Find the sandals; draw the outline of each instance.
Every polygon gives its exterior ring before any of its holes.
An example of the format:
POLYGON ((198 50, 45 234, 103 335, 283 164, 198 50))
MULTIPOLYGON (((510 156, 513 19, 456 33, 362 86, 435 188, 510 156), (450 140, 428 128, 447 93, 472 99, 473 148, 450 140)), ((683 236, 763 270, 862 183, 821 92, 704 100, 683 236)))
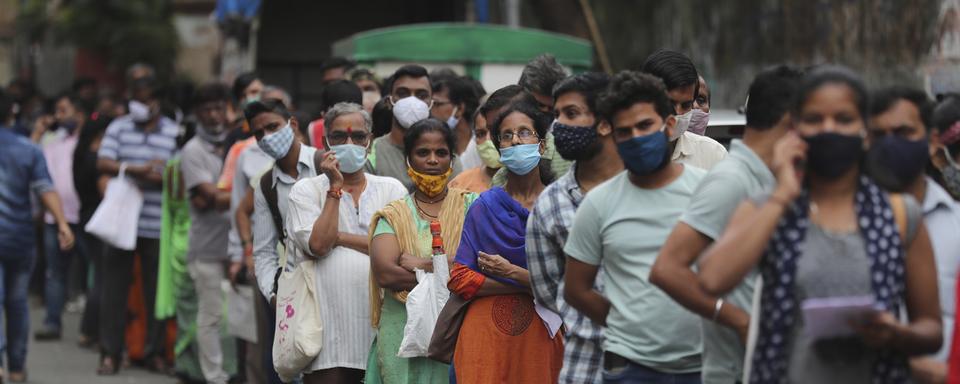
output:
POLYGON ((119 367, 114 359, 110 357, 103 357, 100 362, 100 365, 97 370, 97 375, 115 375, 119 372, 119 367))

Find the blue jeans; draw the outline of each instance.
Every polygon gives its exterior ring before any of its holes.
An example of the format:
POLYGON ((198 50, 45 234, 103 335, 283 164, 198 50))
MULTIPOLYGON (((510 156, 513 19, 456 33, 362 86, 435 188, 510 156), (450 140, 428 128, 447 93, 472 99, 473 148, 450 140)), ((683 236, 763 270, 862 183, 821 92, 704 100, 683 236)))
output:
POLYGON ((624 359, 608 352, 605 355, 605 366, 603 372, 603 382, 606 384, 701 384, 701 372, 681 374, 672 374, 660 372, 624 359))
POLYGON ((44 231, 44 245, 46 266, 45 277, 45 287, 44 291, 45 297, 46 314, 43 324, 47 329, 61 331, 62 316, 67 294, 68 273, 70 269, 70 265, 74 258, 78 257, 84 261, 84 244, 79 237, 82 230, 78 225, 70 224, 71 229, 77 238, 74 249, 63 251, 59 248, 58 235, 58 227, 54 224, 46 224, 44 231))
POLYGON ((0 308, 0 319, 5 315, 6 325, 6 338, 0 333, 0 367, 2 367, 2 355, 6 354, 9 364, 9 372, 23 372, 25 368, 30 323, 27 294, 34 263, 34 246, 21 250, 15 254, 4 254, 0 251, 0 296, 3 300, 3 304, 0 308))

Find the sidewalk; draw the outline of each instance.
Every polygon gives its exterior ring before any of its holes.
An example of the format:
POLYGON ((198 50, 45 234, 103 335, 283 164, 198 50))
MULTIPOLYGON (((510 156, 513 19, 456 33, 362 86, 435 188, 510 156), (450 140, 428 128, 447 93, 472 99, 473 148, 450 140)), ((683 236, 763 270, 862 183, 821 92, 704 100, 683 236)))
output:
POLYGON ((33 340, 33 331, 37 329, 42 322, 44 312, 42 306, 36 305, 31 299, 31 331, 27 362, 29 383, 119 384, 166 384, 177 383, 177 378, 151 373, 139 368, 122 369, 117 376, 97 376, 96 371, 98 363, 99 354, 92 350, 82 349, 77 346, 78 331, 80 317, 80 313, 64 313, 64 331, 63 338, 56 342, 37 342, 33 340))

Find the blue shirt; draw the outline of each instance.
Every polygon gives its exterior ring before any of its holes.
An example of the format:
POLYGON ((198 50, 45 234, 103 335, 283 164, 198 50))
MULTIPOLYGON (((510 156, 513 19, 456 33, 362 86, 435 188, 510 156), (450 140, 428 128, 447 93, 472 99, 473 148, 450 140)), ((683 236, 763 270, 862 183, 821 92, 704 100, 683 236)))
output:
POLYGON ((31 193, 41 193, 52 190, 53 186, 42 151, 28 139, 15 133, 11 128, 0 126, 0 161, 0 259, 14 256, 33 257, 32 253, 24 250, 32 249, 35 240, 32 214, 31 193))
MULTIPOLYGON (((123 116, 114 120, 108 127, 105 133, 97 157, 113 160, 131 165, 139 165, 147 163, 153 160, 169 160, 177 150, 176 140, 180 129, 172 120, 162 117, 153 131, 146 132, 141 128, 136 126, 130 116, 123 116)), ((143 195, 144 199, 138 222, 138 237, 156 239, 160 238, 161 216, 162 185, 139 185, 143 195)))

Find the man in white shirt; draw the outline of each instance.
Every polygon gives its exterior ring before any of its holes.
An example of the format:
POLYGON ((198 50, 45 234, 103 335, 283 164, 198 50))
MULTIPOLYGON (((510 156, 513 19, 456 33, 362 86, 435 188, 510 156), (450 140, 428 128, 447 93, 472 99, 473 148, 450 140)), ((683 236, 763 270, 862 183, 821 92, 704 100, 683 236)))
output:
POLYGON ((677 129, 670 135, 670 149, 673 150, 671 160, 708 170, 725 157, 727 153, 726 149, 719 143, 709 137, 698 135, 688 131, 693 108, 699 89, 699 76, 695 67, 690 59, 682 53, 666 50, 659 50, 648 56, 640 71, 659 77, 664 83, 667 89, 667 93, 674 108, 677 118, 677 129))
POLYGON ((933 106, 923 91, 896 87, 878 91, 871 95, 869 150, 866 159, 867 168, 872 177, 881 185, 891 191, 911 194, 922 206, 925 226, 932 245, 937 266, 940 302, 944 334, 943 345, 936 355, 912 359, 911 370, 917 382, 944 382, 947 374, 947 360, 954 335, 955 295, 958 268, 960 264, 960 239, 957 235, 960 227, 960 205, 941 187, 924 173, 930 158, 930 135, 933 106))

